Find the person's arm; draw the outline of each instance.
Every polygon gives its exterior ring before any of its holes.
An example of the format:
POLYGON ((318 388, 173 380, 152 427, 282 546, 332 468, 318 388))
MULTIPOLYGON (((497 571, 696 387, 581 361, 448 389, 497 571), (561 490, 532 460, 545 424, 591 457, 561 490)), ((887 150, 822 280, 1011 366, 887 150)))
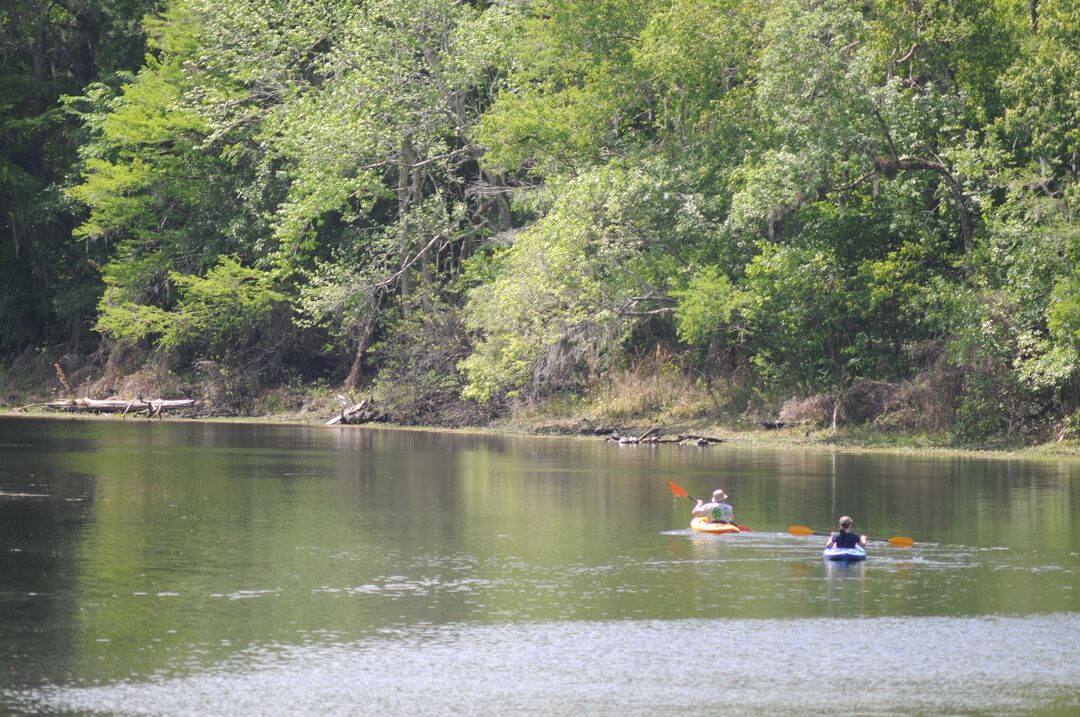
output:
POLYGON ((868 537, 864 534, 860 535, 859 544, 864 548, 865 548, 867 543, 868 537))
POLYGON ((825 547, 827 549, 834 547, 837 536, 836 532, 831 533, 825 547))
POLYGON ((706 503, 699 499, 698 499, 696 504, 692 511, 692 516, 697 517, 704 517, 708 518, 712 509, 715 507, 715 503, 706 503))

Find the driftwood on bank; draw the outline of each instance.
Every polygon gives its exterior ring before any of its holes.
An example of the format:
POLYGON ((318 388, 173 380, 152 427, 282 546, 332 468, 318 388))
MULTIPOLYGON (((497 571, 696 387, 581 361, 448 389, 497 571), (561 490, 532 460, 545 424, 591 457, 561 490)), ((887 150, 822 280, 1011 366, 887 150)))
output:
POLYGON ((195 399, 156 399, 144 400, 141 396, 128 400, 115 398, 101 399, 80 398, 54 401, 44 405, 46 409, 56 411, 75 412, 110 413, 121 413, 121 419, 129 413, 137 414, 145 413, 148 418, 161 418, 165 411, 193 407, 196 403, 195 399))
POLYGON ((329 420, 325 425, 341 425, 365 423, 379 421, 384 419, 384 415, 370 406, 368 398, 358 402, 351 401, 344 396, 339 395, 335 398, 341 409, 340 413, 329 420))
POLYGON ((621 435, 618 431, 614 431, 605 439, 623 444, 671 444, 704 446, 722 443, 723 439, 714 437, 691 434, 680 434, 670 437, 664 437, 660 427, 656 426, 639 435, 621 435))

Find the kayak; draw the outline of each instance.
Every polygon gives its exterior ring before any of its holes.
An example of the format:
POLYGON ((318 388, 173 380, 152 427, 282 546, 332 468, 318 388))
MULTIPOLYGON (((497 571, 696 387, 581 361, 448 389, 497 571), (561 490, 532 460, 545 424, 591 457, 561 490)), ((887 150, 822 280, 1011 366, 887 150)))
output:
POLYGON ((705 517, 694 517, 690 523, 692 531, 714 534, 731 534, 743 532, 752 532, 747 528, 729 523, 717 523, 709 522, 705 517))
POLYGON ((826 560, 837 561, 858 561, 865 560, 867 556, 866 549, 860 546, 852 548, 840 548, 836 547, 823 549, 823 555, 826 560))

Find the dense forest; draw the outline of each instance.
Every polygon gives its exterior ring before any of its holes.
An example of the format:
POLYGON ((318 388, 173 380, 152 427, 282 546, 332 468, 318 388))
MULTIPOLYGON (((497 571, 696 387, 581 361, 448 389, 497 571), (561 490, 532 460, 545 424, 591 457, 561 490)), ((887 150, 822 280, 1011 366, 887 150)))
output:
POLYGON ((43 388, 99 397, 144 392, 198 396, 216 414, 253 413, 273 391, 329 391, 371 395, 394 421, 436 424, 480 423, 525 405, 617 419, 643 415, 736 421, 760 417, 938 432, 959 443, 1049 440, 1080 431, 1080 0, 277 0, 8 0, 0 10, 0 378, 7 402, 43 388))

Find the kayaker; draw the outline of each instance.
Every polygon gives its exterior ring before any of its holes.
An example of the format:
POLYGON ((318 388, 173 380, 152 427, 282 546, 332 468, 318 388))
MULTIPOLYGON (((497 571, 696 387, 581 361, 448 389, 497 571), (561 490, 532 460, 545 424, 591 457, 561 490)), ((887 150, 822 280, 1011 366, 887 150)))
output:
POLYGON ((703 517, 710 523, 734 523, 733 507, 726 502, 729 496, 720 488, 713 491, 711 503, 698 499, 692 511, 692 517, 703 517))
POLYGON ((839 531, 832 533, 825 547, 827 549, 835 547, 848 549, 860 546, 865 548, 867 541, 867 535, 859 535, 849 532, 853 522, 851 516, 842 516, 839 520, 839 531))

